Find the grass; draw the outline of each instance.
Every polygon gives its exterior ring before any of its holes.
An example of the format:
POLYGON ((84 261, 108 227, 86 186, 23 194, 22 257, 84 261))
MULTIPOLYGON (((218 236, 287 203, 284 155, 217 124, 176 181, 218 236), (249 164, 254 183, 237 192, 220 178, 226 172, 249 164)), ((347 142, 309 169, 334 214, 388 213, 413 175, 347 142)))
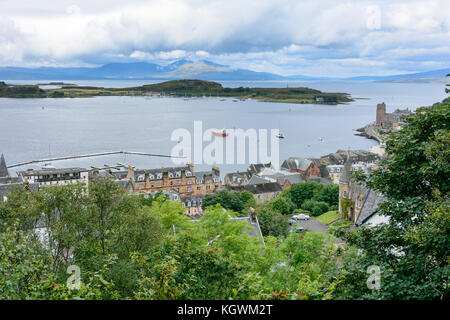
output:
POLYGON ((4 82, 0 82, 0 97, 24 97, 28 96, 33 97, 80 97, 103 96, 126 96, 131 95, 141 96, 150 93, 161 93, 173 96, 179 96, 200 97, 206 95, 220 97, 232 97, 242 99, 251 99, 269 102, 321 104, 332 104, 343 103, 353 101, 347 93, 329 93, 305 87, 291 88, 246 88, 242 87, 236 88, 225 88, 220 83, 193 79, 185 79, 183 80, 173 80, 154 84, 135 87, 123 88, 110 88, 86 86, 67 86, 57 89, 41 89, 37 86, 15 86, 11 88, 7 86, 4 82), (320 102, 316 98, 323 98, 320 102))
POLYGON ((323 224, 328 224, 332 222, 341 218, 337 211, 329 211, 317 217, 317 220, 323 224))

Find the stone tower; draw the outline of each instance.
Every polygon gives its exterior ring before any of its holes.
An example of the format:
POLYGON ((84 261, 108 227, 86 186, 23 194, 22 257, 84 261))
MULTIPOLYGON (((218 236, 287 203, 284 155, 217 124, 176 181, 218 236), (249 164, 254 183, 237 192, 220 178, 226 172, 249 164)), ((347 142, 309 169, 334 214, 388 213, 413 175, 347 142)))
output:
POLYGON ((376 126, 382 126, 383 120, 386 114, 386 106, 384 102, 380 103, 382 104, 377 104, 376 119, 376 126))
POLYGON ((346 161, 344 165, 343 171, 340 176, 339 181, 339 213, 343 218, 345 217, 345 213, 343 211, 341 200, 343 198, 349 199, 349 187, 351 170, 352 168, 350 156, 348 151, 346 161))

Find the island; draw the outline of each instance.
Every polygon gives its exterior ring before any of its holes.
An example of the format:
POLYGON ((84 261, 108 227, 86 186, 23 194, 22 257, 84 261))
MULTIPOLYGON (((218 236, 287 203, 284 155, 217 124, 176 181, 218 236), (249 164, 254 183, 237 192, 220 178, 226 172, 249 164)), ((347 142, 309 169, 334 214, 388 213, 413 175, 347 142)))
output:
POLYGON ((90 86, 64 85, 60 88, 46 89, 42 89, 37 85, 8 85, 4 82, 0 82, 0 97, 19 98, 31 98, 48 97, 53 98, 78 97, 111 96, 169 96, 190 98, 193 97, 232 97, 240 100, 251 99, 269 102, 295 103, 318 104, 343 104, 354 100, 346 93, 330 93, 304 87, 267 88, 243 87, 232 88, 228 87, 224 87, 219 83, 210 81, 191 79, 183 79, 181 80, 174 80, 153 84, 123 88, 110 88, 90 86))

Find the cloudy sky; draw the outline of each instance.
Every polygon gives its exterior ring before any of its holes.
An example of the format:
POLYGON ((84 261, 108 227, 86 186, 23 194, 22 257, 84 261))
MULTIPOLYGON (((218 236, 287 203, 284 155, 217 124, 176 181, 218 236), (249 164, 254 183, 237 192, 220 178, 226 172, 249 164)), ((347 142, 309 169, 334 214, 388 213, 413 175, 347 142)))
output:
POLYGON ((110 62, 148 61, 166 64, 179 58, 204 59, 234 67, 289 75, 300 74, 316 76, 331 76, 378 75, 417 72, 450 67, 450 0, 401 0, 397 1, 331 0, 259 0, 255 1, 239 0, 126 0, 41 0, 37 1, 17 0, 0 0, 0 66, 95 66, 110 62))

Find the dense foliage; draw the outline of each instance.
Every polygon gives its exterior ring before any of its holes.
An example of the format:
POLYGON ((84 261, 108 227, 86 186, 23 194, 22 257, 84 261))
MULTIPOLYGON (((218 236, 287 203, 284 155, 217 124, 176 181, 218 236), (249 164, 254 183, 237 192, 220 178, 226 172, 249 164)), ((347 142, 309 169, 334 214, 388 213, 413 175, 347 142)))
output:
POLYGON ((224 191, 204 199, 205 213, 199 220, 192 220, 183 214, 184 208, 180 202, 171 202, 160 194, 153 197, 127 194, 109 177, 90 183, 88 191, 82 184, 43 187, 38 193, 19 186, 8 194, 7 201, 0 203, 0 299, 448 299, 450 209, 449 189, 450 163, 450 106, 444 102, 418 111, 405 119, 406 125, 387 139, 388 157, 379 163, 379 168, 366 176, 359 173, 355 177, 383 195, 385 200, 379 207, 379 213, 390 218, 388 223, 369 227, 349 228, 350 222, 337 222, 325 233, 290 233, 286 214, 301 210, 309 210, 314 214, 320 210, 334 210, 338 203, 337 186, 309 182, 292 185, 278 197, 265 203, 256 203, 251 194, 224 191), (244 220, 235 218, 246 214, 254 207, 265 240, 251 232, 251 226, 244 220), (380 268, 380 288, 368 287, 368 269, 372 266, 380 268), (71 287, 74 274, 68 273, 68 266, 79 266, 81 281, 79 287, 71 287), (348 243, 338 243, 332 233, 348 243))
POLYGON ((380 168, 367 177, 359 175, 358 179, 365 181, 370 187, 384 195, 385 199, 378 211, 389 218, 389 223, 375 226, 370 228, 362 227, 346 235, 349 243, 361 249, 362 253, 358 258, 346 267, 350 272, 345 282, 344 294, 356 298, 407 299, 419 299, 448 298, 449 294, 448 277, 450 273, 449 257, 450 239, 450 200, 449 196, 450 158, 450 105, 440 103, 428 108, 422 108, 405 118, 406 124, 403 129, 392 134, 387 140, 386 149, 389 157, 380 162, 380 168), (380 291, 370 291, 360 286, 359 281, 364 276, 360 270, 366 270, 369 265, 376 265, 381 268, 382 286, 380 291))

